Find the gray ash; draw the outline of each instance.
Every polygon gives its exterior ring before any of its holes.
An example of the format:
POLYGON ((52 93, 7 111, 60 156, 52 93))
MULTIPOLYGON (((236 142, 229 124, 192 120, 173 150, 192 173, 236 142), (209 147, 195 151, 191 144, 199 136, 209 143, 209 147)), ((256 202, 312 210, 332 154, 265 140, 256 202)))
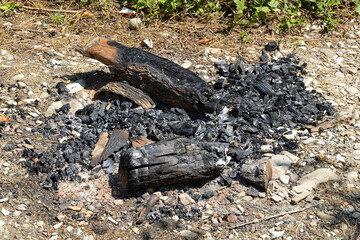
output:
MULTIPOLYGON (((264 51, 260 62, 246 66, 241 58, 235 63, 228 64, 224 61, 220 61, 215 64, 220 76, 214 85, 214 99, 218 99, 218 111, 202 115, 198 115, 184 110, 159 103, 154 109, 144 110, 123 99, 115 98, 110 100, 111 108, 107 110, 108 101, 98 100, 77 112, 75 117, 68 114, 70 105, 64 105, 57 114, 42 120, 48 123, 43 129, 38 128, 33 130, 43 134, 46 138, 54 140, 60 136, 67 140, 62 143, 53 145, 49 151, 41 153, 26 149, 23 154, 28 159, 25 164, 30 172, 47 174, 46 182, 49 187, 57 188, 57 182, 61 179, 76 181, 83 181, 78 172, 83 171, 95 174, 102 168, 108 169, 108 173, 112 173, 115 168, 115 164, 119 162, 121 151, 109 156, 105 163, 90 170, 91 153, 98 139, 101 132, 111 132, 115 129, 121 129, 129 131, 131 137, 143 136, 155 141, 166 140, 181 136, 187 137, 196 141, 203 141, 229 143, 231 147, 229 154, 233 157, 229 165, 235 170, 242 164, 244 159, 251 157, 256 159, 262 156, 260 146, 265 144, 265 139, 273 139, 274 154, 284 150, 293 150, 297 148, 297 143, 283 138, 282 133, 289 130, 311 124, 315 124, 325 116, 334 114, 334 109, 319 93, 306 91, 302 76, 305 72, 306 64, 300 64, 297 58, 293 55, 271 62, 267 61, 268 55, 264 51), (35 158, 39 158, 37 164, 31 161, 35 158), (73 135, 76 130, 81 136, 73 135)), ((68 94, 63 84, 59 83, 57 89, 61 97, 68 94)), ((276 48, 273 42, 268 50, 276 48)))

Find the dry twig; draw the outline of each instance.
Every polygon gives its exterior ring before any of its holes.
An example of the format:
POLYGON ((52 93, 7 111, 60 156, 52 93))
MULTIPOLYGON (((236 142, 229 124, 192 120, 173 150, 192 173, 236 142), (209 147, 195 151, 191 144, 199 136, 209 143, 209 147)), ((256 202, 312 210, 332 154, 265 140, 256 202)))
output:
POLYGON ((317 206, 319 204, 315 204, 301 209, 290 211, 282 213, 267 217, 267 218, 260 219, 256 219, 252 221, 245 223, 233 226, 227 226, 228 229, 233 229, 257 223, 264 221, 270 220, 271 219, 280 217, 285 215, 292 214, 304 211, 313 207, 317 206))

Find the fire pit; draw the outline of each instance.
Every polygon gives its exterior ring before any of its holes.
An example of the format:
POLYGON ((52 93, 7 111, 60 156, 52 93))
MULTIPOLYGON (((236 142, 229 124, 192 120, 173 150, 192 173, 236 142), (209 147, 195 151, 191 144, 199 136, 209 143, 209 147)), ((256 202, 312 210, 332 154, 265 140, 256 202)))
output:
MULTIPOLYGON (((235 63, 220 61, 215 63, 219 77, 208 85, 193 73, 163 58, 104 39, 97 39, 85 49, 78 48, 85 56, 94 57, 111 67, 115 74, 115 81, 99 90, 98 97, 103 90, 112 93, 109 101, 100 99, 80 110, 73 116, 69 112, 70 105, 65 105, 59 109, 57 114, 41 120, 48 122, 43 132, 44 136, 54 140, 60 135, 66 139, 63 143, 53 144, 51 152, 35 152, 27 149, 24 153, 28 160, 26 164, 30 172, 41 172, 47 174, 46 186, 56 189, 58 180, 83 181, 82 171, 94 176, 103 168, 108 175, 114 173, 116 166, 120 165, 120 178, 124 189, 133 190, 207 178, 221 174, 225 184, 235 180, 243 179, 266 190, 271 176, 271 164, 262 157, 269 153, 278 153, 283 150, 296 151, 297 142, 286 137, 286 133, 293 129, 316 124, 326 115, 332 115, 334 111, 332 106, 322 98, 321 94, 307 91, 303 81, 306 64, 301 64, 294 54, 269 62, 269 57, 265 49, 259 62, 246 66, 241 58, 235 63), (91 155, 97 142, 103 149, 95 157, 91 155), (103 132, 108 135, 100 139, 103 132), (115 82, 126 79, 128 82, 115 82), (99 139, 106 142, 99 143, 99 139), (222 173, 223 168, 228 170, 222 173)), ((61 97, 69 96, 60 83, 58 87, 61 97)), ((266 47, 269 51, 278 49, 266 47)))

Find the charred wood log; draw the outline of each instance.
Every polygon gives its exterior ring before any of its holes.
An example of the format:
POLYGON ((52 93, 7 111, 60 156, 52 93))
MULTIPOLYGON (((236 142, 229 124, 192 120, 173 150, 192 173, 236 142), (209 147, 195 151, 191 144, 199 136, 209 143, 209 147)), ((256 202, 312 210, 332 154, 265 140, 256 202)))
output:
POLYGON ((119 175, 121 183, 124 189, 133 190, 191 181, 208 178, 220 173, 222 168, 226 165, 229 158, 227 155, 228 144, 215 142, 214 143, 206 142, 200 142, 198 143, 193 140, 182 138, 150 144, 140 147, 130 148, 122 155, 119 168, 119 175))
POLYGON ((97 156, 92 158, 90 165, 91 167, 95 167, 96 165, 101 163, 108 157, 112 154, 120 149, 129 145, 129 132, 125 130, 123 130, 115 129, 108 140, 104 149, 101 155, 97 155, 97 156))
POLYGON ((191 111, 204 112, 209 112, 213 111, 216 105, 212 99, 211 101, 212 88, 194 73, 188 70, 183 68, 177 64, 164 58, 155 55, 136 48, 130 48, 110 40, 102 38, 96 38, 84 49, 78 46, 74 48, 85 56, 96 59, 105 64, 111 66, 115 74, 117 80, 125 80, 133 86, 148 92, 150 96, 159 101, 170 105, 183 108, 191 111))
POLYGON ((269 190, 269 181, 271 180, 272 174, 272 166, 269 160, 267 159, 261 159, 254 161, 250 161, 242 165, 239 173, 241 178, 245 181, 251 184, 261 188, 265 190, 268 194, 269 190))
POLYGON ((153 107, 155 104, 151 98, 142 91, 141 90, 130 85, 124 82, 120 82, 114 81, 116 82, 110 82, 108 83, 104 86, 99 89, 95 94, 95 96, 96 96, 102 92, 109 92, 115 94, 120 95, 132 101, 139 106, 143 107, 145 110, 153 107))

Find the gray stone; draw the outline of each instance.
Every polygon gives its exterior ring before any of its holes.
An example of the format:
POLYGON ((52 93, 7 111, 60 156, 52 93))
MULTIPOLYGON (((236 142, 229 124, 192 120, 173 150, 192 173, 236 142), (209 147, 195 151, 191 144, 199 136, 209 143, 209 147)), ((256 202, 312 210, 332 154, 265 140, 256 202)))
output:
POLYGON ((52 227, 55 229, 59 229, 62 225, 64 223, 60 222, 58 223, 57 223, 52 227))
POLYGON ((194 232, 188 230, 184 230, 180 232, 180 236, 185 238, 187 240, 194 240, 198 238, 198 234, 194 232))
POLYGON ((270 145, 262 145, 261 148, 261 152, 264 153, 268 153, 273 152, 273 147, 270 145))
POLYGON ((320 183, 324 183, 330 181, 339 181, 340 177, 335 174, 330 168, 322 168, 315 170, 315 171, 304 176, 298 181, 300 185, 299 186, 295 186, 293 189, 296 193, 300 193, 306 191, 310 191, 320 183))
POLYGON ((202 213, 202 218, 203 220, 206 219, 210 218, 212 215, 213 217, 214 211, 209 209, 205 211, 202 213))
POLYGON ((24 82, 18 82, 17 84, 19 88, 23 88, 27 86, 24 82))
POLYGON ((360 219, 360 212, 354 212, 352 215, 352 217, 356 219, 360 219))

